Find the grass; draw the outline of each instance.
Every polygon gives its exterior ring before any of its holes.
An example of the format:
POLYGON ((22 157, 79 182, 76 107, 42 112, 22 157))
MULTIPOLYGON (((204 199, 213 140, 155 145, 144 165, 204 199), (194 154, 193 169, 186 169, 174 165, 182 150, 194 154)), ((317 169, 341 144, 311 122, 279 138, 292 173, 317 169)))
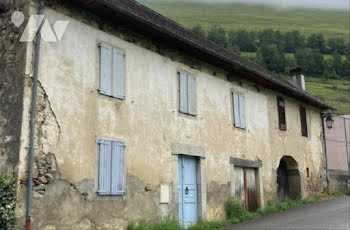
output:
POLYGON ((328 80, 317 78, 306 78, 306 90, 311 94, 323 100, 337 109, 336 114, 350 114, 350 81, 342 79, 343 80, 329 79, 328 80))
MULTIPOLYGON (((326 193, 322 193, 318 194, 311 199, 291 200, 270 202, 264 209, 260 209, 254 213, 248 212, 243 206, 240 201, 233 199, 229 200, 226 204, 225 208, 227 219, 219 221, 201 221, 195 225, 188 227, 187 230, 210 230, 219 229, 232 224, 235 224, 279 212, 313 203, 316 201, 339 197, 350 194, 346 194, 339 192, 333 192, 328 194, 326 193)), ((149 223, 145 222, 141 222, 137 224, 132 224, 128 226, 128 230, 186 230, 176 220, 168 219, 160 222, 155 222, 149 223)))
POLYGON ((265 5, 250 5, 234 3, 223 3, 217 4, 197 3, 173 1, 149 0, 138 0, 139 2, 156 11, 172 19, 177 22, 190 28, 198 24, 203 26, 207 30, 217 23, 227 30, 235 30, 239 29, 252 30, 262 30, 266 28, 278 29, 285 32, 286 31, 297 30, 306 35, 313 33, 321 33, 327 37, 336 37, 349 39, 349 16, 348 11, 327 10, 317 9, 280 9, 265 5))

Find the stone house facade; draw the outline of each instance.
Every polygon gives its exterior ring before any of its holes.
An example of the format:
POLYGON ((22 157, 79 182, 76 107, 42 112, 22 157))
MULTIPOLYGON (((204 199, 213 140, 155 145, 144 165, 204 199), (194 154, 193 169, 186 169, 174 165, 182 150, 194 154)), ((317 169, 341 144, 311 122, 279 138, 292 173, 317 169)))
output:
POLYGON ((36 42, 18 42, 30 17, 38 13, 38 1, 6 0, 1 5, 1 34, 0 105, 0 145, 1 169, 6 172, 13 170, 18 177, 17 196, 17 209, 23 213, 23 219, 17 224, 21 227, 25 225, 28 179, 28 154, 30 147, 30 126, 33 83, 35 79, 35 64, 38 63, 38 80, 34 144, 32 220, 32 228, 49 229, 124 229, 130 222, 157 220, 168 217, 178 219, 185 227, 201 219, 212 220, 225 218, 224 205, 232 196, 240 199, 248 209, 253 211, 271 201, 279 199, 307 197, 323 190, 326 185, 326 178, 321 112, 332 108, 306 92, 300 71, 291 72, 295 84, 287 82, 255 63, 245 59, 213 43, 132 0, 67 1, 45 0, 44 15, 52 29, 56 21, 69 21, 67 29, 57 42, 42 42, 39 47, 40 59, 36 60, 36 42), (11 15, 16 11, 21 11, 25 19, 22 26, 11 25, 11 15))

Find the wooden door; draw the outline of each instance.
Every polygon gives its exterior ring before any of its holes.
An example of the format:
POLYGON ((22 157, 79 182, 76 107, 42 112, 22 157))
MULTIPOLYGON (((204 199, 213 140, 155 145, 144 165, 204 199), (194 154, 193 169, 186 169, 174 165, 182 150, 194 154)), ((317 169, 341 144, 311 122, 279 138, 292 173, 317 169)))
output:
POLYGON ((250 211, 256 211, 258 208, 257 195, 257 191, 255 169, 253 168, 249 168, 235 167, 235 198, 242 201, 242 204, 244 204, 245 208, 250 211))
POLYGON ((197 188, 196 165, 196 157, 179 156, 179 219, 181 224, 185 227, 192 225, 197 223, 198 216, 197 211, 197 188))

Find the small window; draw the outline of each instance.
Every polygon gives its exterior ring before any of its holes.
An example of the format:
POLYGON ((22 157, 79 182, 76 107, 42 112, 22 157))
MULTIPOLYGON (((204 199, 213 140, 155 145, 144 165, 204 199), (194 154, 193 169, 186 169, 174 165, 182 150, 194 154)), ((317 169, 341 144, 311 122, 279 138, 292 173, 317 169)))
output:
POLYGON ((234 126, 240 128, 245 129, 246 127, 245 107, 245 97, 244 95, 240 93, 234 92, 233 95, 233 106, 234 122, 234 126))
POLYGON ((307 178, 309 178, 309 168, 306 168, 307 178))
POLYGON ((306 114, 306 110, 304 106, 300 106, 300 114, 301 128, 301 132, 302 136, 303 136, 307 137, 308 135, 307 121, 306 114))
POLYGON ((100 83, 99 92, 102 94, 120 99, 124 99, 125 95, 124 96, 125 66, 125 55, 124 51, 112 47, 106 44, 101 43, 100 48, 100 83))
POLYGON ((125 147, 124 143, 120 142, 113 141, 107 140, 99 140, 99 164, 98 168, 99 172, 98 179, 98 195, 125 195, 125 178, 124 155, 124 151, 125 147))
POLYGON ((283 98, 281 97, 277 97, 278 112, 279 120, 279 126, 280 130, 282 130, 286 131, 287 129, 286 123, 285 110, 285 102, 283 98))
POLYGON ((183 113, 195 116, 196 114, 196 95, 195 78, 187 73, 181 72, 179 74, 179 108, 180 112, 183 113))

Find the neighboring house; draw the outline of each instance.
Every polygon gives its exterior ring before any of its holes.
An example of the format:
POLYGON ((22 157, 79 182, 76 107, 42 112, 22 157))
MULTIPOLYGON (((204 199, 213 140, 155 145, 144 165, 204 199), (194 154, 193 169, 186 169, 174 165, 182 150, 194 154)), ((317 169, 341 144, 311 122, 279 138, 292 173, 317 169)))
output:
MULTIPOLYGON (((17 209, 26 217, 28 157, 30 146, 30 125, 33 79, 35 75, 35 66, 39 63, 35 129, 35 159, 33 169, 34 195, 31 211, 33 227, 43 229, 91 229, 120 229, 132 222, 170 217, 178 219, 185 227, 201 219, 210 220, 225 218, 224 205, 232 196, 240 199, 251 212, 276 199, 307 197, 322 191, 326 184, 326 167, 321 112, 332 108, 305 91, 304 78, 299 68, 291 71, 293 85, 255 63, 243 58, 131 0, 98 0, 45 1, 44 15, 52 25, 58 20, 69 20, 69 25, 60 42, 41 42, 39 61, 35 59, 35 43, 18 43, 27 21, 17 28, 9 20, 15 9, 23 12, 26 18, 37 13, 38 5, 36 1, 7 1, 2 10, 0 25, 4 32, 0 34, 1 47, 0 90, 0 168, 6 172, 13 168, 18 176, 17 209)), ((19 226, 24 226, 24 217, 19 226)))
POLYGON ((330 189, 333 190, 340 191, 338 190, 345 191, 348 189, 348 185, 350 164, 349 153, 350 155, 350 115, 343 115, 341 116, 333 116, 334 123, 332 128, 330 129, 325 128, 325 132, 327 151, 328 174, 329 174, 330 189))

